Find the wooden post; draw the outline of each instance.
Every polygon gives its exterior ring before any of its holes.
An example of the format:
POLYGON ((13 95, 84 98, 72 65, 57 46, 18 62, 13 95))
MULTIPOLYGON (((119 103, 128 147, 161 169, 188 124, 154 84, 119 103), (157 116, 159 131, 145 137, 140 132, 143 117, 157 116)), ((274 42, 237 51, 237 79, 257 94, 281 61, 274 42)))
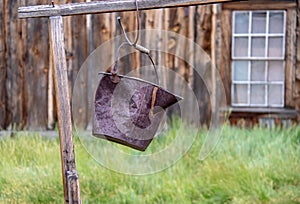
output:
POLYGON ((64 43, 63 22, 61 16, 54 16, 50 18, 50 24, 49 29, 51 50, 54 62, 54 77, 56 93, 57 108, 58 114, 58 118, 60 141, 61 160, 62 166, 62 171, 63 183, 64 191, 65 203, 81 203, 80 196, 79 183, 76 170, 74 149, 74 145, 72 131, 72 127, 70 106, 68 85, 67 70, 66 59, 64 47, 64 43))

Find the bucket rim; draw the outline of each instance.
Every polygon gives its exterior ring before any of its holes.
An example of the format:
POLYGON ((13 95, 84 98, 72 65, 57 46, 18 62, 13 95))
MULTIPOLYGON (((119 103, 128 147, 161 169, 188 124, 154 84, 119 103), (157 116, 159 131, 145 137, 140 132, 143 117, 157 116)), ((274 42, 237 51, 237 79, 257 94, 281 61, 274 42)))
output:
MULTIPOLYGON (((129 79, 138 81, 149 84, 165 91, 166 92, 175 96, 178 102, 181 100, 185 99, 184 98, 178 95, 171 92, 159 85, 152 82, 147 81, 136 77, 132 77, 124 75, 118 74, 116 75, 119 76, 119 77, 129 79)), ((114 76, 112 75, 114 74, 107 72, 99 72, 98 75, 114 76)))

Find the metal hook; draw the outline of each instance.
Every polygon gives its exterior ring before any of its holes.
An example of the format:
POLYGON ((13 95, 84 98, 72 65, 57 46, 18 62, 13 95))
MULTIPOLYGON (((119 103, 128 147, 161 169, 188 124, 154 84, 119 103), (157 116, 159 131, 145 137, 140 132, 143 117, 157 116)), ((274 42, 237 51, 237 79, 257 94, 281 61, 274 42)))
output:
POLYGON ((54 4, 54 0, 51 0, 50 4, 48 4, 54 8, 55 6, 54 4))
POLYGON ((117 17, 117 19, 120 25, 122 32, 123 33, 125 38, 127 42, 127 44, 128 44, 141 52, 146 54, 150 54, 150 50, 142 46, 137 44, 137 43, 139 36, 139 32, 140 32, 138 29, 135 41, 132 43, 128 37, 122 24, 121 19, 120 17, 117 17))
POLYGON ((150 50, 142 46, 137 44, 138 40, 139 40, 140 30, 140 22, 139 15, 138 4, 137 0, 135 0, 136 8, 136 12, 137 26, 136 31, 137 29, 137 34, 136 34, 134 42, 131 42, 126 33, 123 25, 121 21, 121 17, 117 17, 118 22, 121 28, 122 32, 123 33, 126 40, 129 45, 134 47, 136 49, 143 53, 150 54, 150 50))
POLYGON ((123 33, 125 37, 127 42, 132 46, 137 43, 138 39, 139 39, 140 31, 140 24, 139 13, 138 4, 137 0, 135 0, 136 9, 136 13, 137 27, 136 25, 137 34, 136 34, 134 42, 132 43, 127 36, 124 28, 121 21, 121 17, 117 17, 117 19, 119 23, 123 33))
POLYGON ((136 8, 137 29, 137 34, 136 34, 134 42, 131 42, 127 35, 123 25, 121 21, 121 17, 117 17, 117 20, 121 28, 123 34, 127 42, 124 42, 118 47, 117 52, 118 54, 112 72, 113 75, 116 76, 118 68, 118 61, 120 49, 125 45, 128 45, 133 47, 137 50, 145 54, 149 57, 152 64, 154 68, 156 76, 157 82, 159 85, 159 80, 157 71, 156 66, 150 54, 150 50, 138 44, 137 43, 139 39, 140 33, 140 20, 139 15, 138 4, 137 0, 135 0, 136 8))

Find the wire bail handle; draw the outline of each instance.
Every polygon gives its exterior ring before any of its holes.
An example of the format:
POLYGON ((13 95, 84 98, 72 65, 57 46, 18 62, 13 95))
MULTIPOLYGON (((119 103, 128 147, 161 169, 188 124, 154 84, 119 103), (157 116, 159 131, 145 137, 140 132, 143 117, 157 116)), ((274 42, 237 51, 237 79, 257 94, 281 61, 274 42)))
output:
POLYGON ((135 0, 136 10, 137 29, 137 31, 134 42, 131 42, 127 35, 125 30, 121 21, 121 16, 117 17, 117 20, 121 28, 123 34, 125 38, 126 42, 124 42, 118 47, 117 52, 118 53, 116 58, 115 60, 115 64, 112 70, 113 80, 113 82, 118 83, 120 80, 118 76, 117 76, 119 68, 118 65, 118 61, 120 53, 120 49, 125 45, 127 45, 133 47, 142 53, 146 54, 149 58, 153 66, 155 72, 157 83, 158 84, 159 84, 159 80, 157 71, 156 66, 150 54, 150 50, 146 48, 141 45, 137 44, 140 34, 140 22, 139 13, 138 4, 137 0, 135 0))

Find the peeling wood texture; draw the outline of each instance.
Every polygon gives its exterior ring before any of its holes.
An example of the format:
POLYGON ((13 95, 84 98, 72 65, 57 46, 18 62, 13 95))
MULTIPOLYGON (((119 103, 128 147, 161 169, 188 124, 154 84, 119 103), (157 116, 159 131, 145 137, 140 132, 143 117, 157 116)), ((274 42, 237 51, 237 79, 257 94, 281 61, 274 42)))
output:
POLYGON ((62 169, 62 173, 65 199, 65 203, 81 203, 80 198, 80 193, 78 180, 74 179, 67 179, 68 172, 76 171, 73 135, 72 130, 71 111, 70 106, 68 85, 67 68, 65 51, 64 44, 63 22, 61 15, 56 17, 50 17, 50 22, 49 29, 51 49, 53 53, 54 71, 54 77, 56 93, 56 98, 58 114, 58 120, 60 140, 61 155, 62 169))

